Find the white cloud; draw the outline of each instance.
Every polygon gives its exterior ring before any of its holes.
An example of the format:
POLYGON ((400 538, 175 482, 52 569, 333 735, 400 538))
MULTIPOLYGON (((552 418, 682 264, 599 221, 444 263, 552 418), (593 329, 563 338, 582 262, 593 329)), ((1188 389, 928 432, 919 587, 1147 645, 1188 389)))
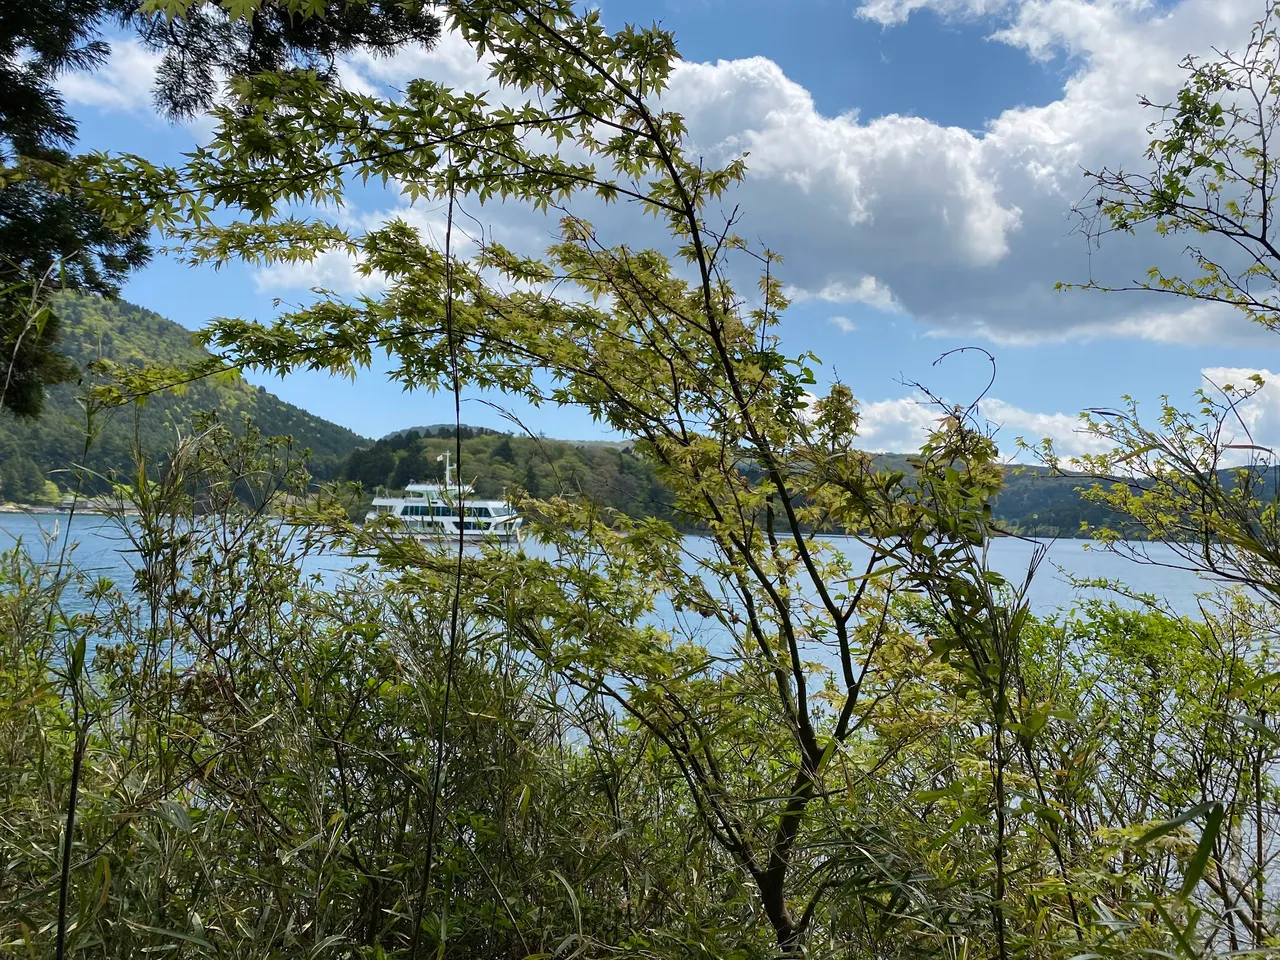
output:
POLYGON ((340 295, 375 294, 386 287, 386 278, 377 273, 365 275, 360 272, 358 260, 345 252, 332 250, 323 252, 310 261, 275 263, 254 270, 252 274, 255 288, 260 293, 275 293, 291 290, 307 290, 323 288, 340 295))
MULTIPOLYGON (((126 112, 154 116, 154 91, 157 70, 162 58, 160 54, 146 49, 136 39, 118 35, 107 38, 112 48, 106 63, 93 71, 75 71, 64 74, 58 79, 58 88, 69 103, 95 108, 105 113, 126 112)), ((212 139, 217 124, 209 113, 201 113, 182 120, 181 124, 199 144, 212 139)), ((215 80, 215 102, 223 102, 225 74, 218 70, 215 80)))
MULTIPOLYGON (((862 304, 911 315, 936 333, 979 335, 1001 344, 1121 338, 1185 344, 1257 341, 1259 330, 1232 310, 1190 305, 1168 297, 1053 291, 1056 281, 1126 284, 1142 278, 1153 263, 1184 273, 1180 243, 1148 235, 1110 238, 1093 253, 1073 227, 1070 209, 1086 190, 1080 169, 1107 165, 1141 169, 1151 115, 1138 107, 1137 96, 1169 97, 1182 79, 1177 63, 1189 52, 1208 53, 1211 46, 1239 46, 1260 10, 1259 0, 1183 0, 1172 8, 1140 0, 867 0, 857 13, 888 26, 926 8, 944 16, 989 18, 993 41, 1017 46, 1033 58, 1065 51, 1077 67, 1052 103, 1005 110, 977 131, 948 127, 918 116, 823 115, 808 92, 763 56, 711 63, 679 62, 662 105, 685 114, 694 151, 714 163, 748 151, 748 180, 725 205, 740 203, 746 217, 738 232, 758 238, 785 257, 781 270, 790 294, 799 300, 862 304)), ((456 35, 446 34, 434 50, 406 49, 390 59, 354 58, 345 75, 351 83, 402 88, 414 76, 488 93, 495 103, 515 94, 493 88, 485 65, 456 35)), ((605 242, 660 243, 654 227, 626 204, 604 207, 588 203, 582 208, 605 242)), ((514 203, 473 211, 499 230, 521 237, 524 252, 541 252, 555 223, 514 203)))
MULTIPOLYGON (((1241 462, 1261 456, 1273 460, 1280 454, 1280 375, 1264 368, 1212 367, 1202 369, 1203 388, 1222 404, 1228 396, 1235 398, 1235 412, 1225 423, 1223 443, 1252 444, 1266 449, 1227 454, 1230 462, 1241 462), (1249 379, 1256 375, 1264 381, 1260 389, 1249 379)), ((1032 411, 996 398, 982 400, 976 418, 993 432, 1004 458, 1023 459, 1016 446, 1019 438, 1032 445, 1049 438, 1059 454, 1068 459, 1085 454, 1103 454, 1113 449, 1110 443, 1082 431, 1080 417, 1077 413, 1032 411)), ((911 397, 876 401, 862 406, 859 434, 866 449, 887 452, 909 452, 917 449, 946 413, 935 404, 911 397)))
POLYGON ((916 11, 927 8, 946 16, 978 17, 988 15, 1005 9, 1012 0, 867 0, 856 9, 856 15, 889 26, 903 23, 916 11))
MULTIPOLYGON (((1077 414, 1030 411, 998 399, 983 400, 977 415, 979 422, 993 431, 1003 457, 1018 458, 1017 440, 1022 439, 1033 445, 1046 438, 1051 439, 1058 452, 1069 457, 1087 453, 1101 453, 1109 449, 1107 444, 1080 432, 1080 420, 1077 414)), ((861 409, 860 436, 866 448, 886 452, 908 452, 918 449, 929 433, 948 414, 935 404, 912 398, 897 398, 867 403, 861 409)))
MULTIPOLYGON (((366 274, 361 268, 361 259, 345 250, 331 249, 308 261, 273 263, 251 271, 255 288, 260 294, 323 288, 339 295, 375 294, 387 288, 387 277, 377 271, 366 274)), ((347 207, 328 212, 331 219, 357 237, 397 221, 415 230, 424 244, 442 251, 449 231, 445 201, 422 201, 415 204, 401 196, 395 205, 384 209, 359 211, 347 207)), ((495 225, 484 225, 485 239, 498 241, 514 249, 535 249, 546 243, 546 235, 523 226, 518 222, 503 221, 495 225)), ((479 249, 481 227, 464 212, 465 206, 461 202, 456 207, 450 243, 453 255, 462 260, 473 257, 479 249)), ((561 299, 573 298, 573 291, 562 288, 557 291, 561 299)), ((489 273, 490 281, 499 283, 498 275, 489 273)))
MULTIPOLYGON (((1221 402, 1230 397, 1234 399, 1235 415, 1226 422, 1227 441, 1234 444, 1253 444, 1280 452, 1280 375, 1264 368, 1238 368, 1212 367, 1203 370, 1206 392, 1221 402), (1254 376, 1262 377, 1263 385, 1259 388, 1249 379, 1254 376), (1238 399, 1247 394, 1249 399, 1238 399)), ((1239 460, 1247 460, 1261 451, 1241 452, 1239 460)))
POLYGON ((506 102, 503 91, 489 77, 489 57, 477 58, 474 50, 455 30, 444 30, 435 46, 429 49, 417 44, 402 47, 390 56, 375 56, 364 50, 358 51, 345 63, 340 75, 345 87, 370 92, 382 84, 401 91, 411 79, 420 78, 446 83, 451 86, 478 93, 493 91, 499 95, 490 98, 490 102, 506 102))
POLYGON ((793 300, 802 301, 816 299, 833 303, 862 303, 888 313, 901 313, 901 306, 889 288, 875 277, 870 275, 863 275, 853 284, 840 280, 834 281, 815 292, 790 287, 786 292, 793 300))
POLYGON ((1127 0, 878 0, 861 8, 861 14, 892 24, 925 7, 950 16, 996 16, 993 40, 1017 46, 1035 58, 1064 50, 1080 65, 1052 104, 1007 109, 977 133, 907 116, 821 115, 807 91, 766 58, 682 64, 673 76, 668 102, 686 115, 696 146, 713 160, 748 151, 748 180, 736 198, 748 216, 743 227, 785 256, 785 279, 804 296, 852 302, 868 276, 903 310, 943 332, 984 334, 997 342, 1117 337, 1196 343, 1249 338, 1250 323, 1230 311, 1204 324, 1210 313, 1175 309, 1170 299, 1053 291, 1055 282, 1094 279, 1119 286, 1142 278, 1153 263, 1184 270, 1179 243, 1151 235, 1111 238, 1092 256, 1082 235, 1074 234, 1070 208, 1085 192, 1081 169, 1109 165, 1142 169, 1151 114, 1138 107, 1137 95, 1170 96, 1182 78, 1177 63, 1189 52, 1208 53, 1210 46, 1240 46, 1259 11, 1257 0, 1185 0, 1170 10, 1127 0))
POLYGON ((1130 336, 1160 343, 1188 345, 1229 342, 1244 345, 1256 345, 1273 344, 1275 335, 1259 324, 1244 321, 1238 311, 1225 304, 1213 303, 1192 303, 1168 300, 1163 305, 1174 309, 1156 310, 1138 317, 1124 318, 1117 322, 1111 332, 1119 336, 1130 336))
POLYGON ((1007 456, 1016 453, 1016 440, 1021 439, 1033 445, 1044 439, 1052 440, 1055 448, 1062 455, 1072 457, 1087 453, 1104 453, 1110 449, 1110 444, 1081 432, 1081 422, 1078 414, 1059 413, 1044 413, 1026 410, 998 399, 987 399, 981 405, 981 414, 989 424, 997 430, 996 436, 1002 450, 1007 456))
POLYGON ((818 290, 836 283, 855 290, 867 275, 897 292, 897 284, 877 267, 882 264, 902 276, 906 270, 944 261, 979 269, 1004 259, 1020 221, 1019 207, 1000 203, 994 180, 986 175, 980 144, 969 132, 914 117, 887 116, 862 124, 854 114, 831 118, 819 114, 808 91, 788 78, 772 60, 756 57, 712 64, 683 63, 674 71, 666 102, 686 116, 695 148, 718 161, 741 152, 749 153, 749 176, 743 198, 750 224, 789 259, 788 273, 803 289, 818 290))
POLYGON ((872 402, 863 405, 860 409, 859 437, 861 446, 879 452, 908 452, 917 450, 944 414, 937 408, 925 402, 908 398, 900 398, 872 402))
POLYGON ((845 316, 833 316, 828 318, 828 322, 842 332, 848 334, 857 331, 857 324, 845 316))
POLYGON ((112 42, 111 53, 105 64, 93 71, 77 71, 64 74, 57 85, 68 102, 106 110, 137 111, 150 109, 151 93, 160 56, 146 49, 134 39, 117 39, 112 42))

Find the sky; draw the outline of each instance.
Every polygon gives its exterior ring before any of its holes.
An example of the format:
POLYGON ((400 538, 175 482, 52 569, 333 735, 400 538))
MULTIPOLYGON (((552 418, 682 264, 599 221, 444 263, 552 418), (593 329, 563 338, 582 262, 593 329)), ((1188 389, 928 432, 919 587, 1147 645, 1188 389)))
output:
MULTIPOLYGON (((749 150, 747 179, 731 199, 745 211, 740 231, 784 255, 783 277, 794 299, 780 326, 784 351, 818 355, 820 385, 839 377, 863 403, 862 445, 876 450, 912 450, 936 415, 913 384, 963 405, 982 394, 992 371, 981 352, 944 353, 970 345, 994 356, 997 378, 980 406, 1005 452, 1013 455, 1017 438, 1051 438, 1068 455, 1097 449, 1078 429, 1079 410, 1115 406, 1128 394, 1151 409, 1163 394, 1188 406, 1195 389, 1260 372, 1268 382, 1247 413, 1258 443, 1280 438, 1280 339, 1230 312, 1143 293, 1056 292, 1057 281, 1133 282, 1155 264, 1188 272, 1178 240, 1145 235, 1111 239, 1091 250, 1069 212, 1088 188, 1081 172, 1102 166, 1141 169, 1151 115, 1137 104, 1140 94, 1158 101, 1178 89, 1183 56, 1242 46, 1265 3, 1253 0, 602 0, 606 25, 658 20, 676 35, 682 57, 662 104, 685 115, 694 149, 713 160, 749 150)), ((218 315, 270 320, 283 304, 304 302, 317 284, 348 294, 371 289, 343 257, 327 256, 311 264, 257 269, 235 264, 217 272, 160 258, 129 280, 123 296, 195 330, 218 315)), ((173 160, 209 132, 205 121, 173 127, 149 106, 155 59, 129 40, 119 40, 105 69, 63 77, 62 89, 81 126, 81 146, 173 160)), ((372 438, 404 427, 453 421, 452 396, 405 392, 376 368, 351 382, 316 374, 247 377, 300 406, 372 438)), ((354 59, 343 71, 347 83, 399 87, 417 75, 479 90, 489 85, 482 66, 456 37, 446 35, 434 50, 409 49, 389 60, 354 59)), ((503 396, 467 394, 461 416, 466 423, 511 428, 503 408, 535 432, 569 440, 611 436, 580 410, 530 406, 503 396)), ((472 211, 490 230, 532 253, 550 240, 550 224, 524 210, 492 206, 472 211)), ((397 195, 359 195, 347 215, 373 224, 395 213, 431 225, 441 214, 429 205, 411 211, 397 195)), ((619 218, 613 238, 629 239, 619 218)))

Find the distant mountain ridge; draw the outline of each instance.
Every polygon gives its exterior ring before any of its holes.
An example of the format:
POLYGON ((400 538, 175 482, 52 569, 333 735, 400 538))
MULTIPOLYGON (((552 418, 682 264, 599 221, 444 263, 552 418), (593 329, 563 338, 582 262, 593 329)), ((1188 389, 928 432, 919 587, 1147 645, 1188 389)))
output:
MULTIPOLYGON (((672 495, 658 480, 650 464, 634 455, 625 443, 568 441, 518 435, 463 424, 460 430, 462 446, 461 473, 481 497, 497 497, 518 486, 537 498, 563 494, 586 496, 604 506, 634 517, 652 516, 682 525, 672 505, 672 495)), ((1082 525, 1116 524, 1120 519, 1103 507, 1082 499, 1079 488, 1091 486, 1090 477, 1052 475, 1043 467, 1006 468, 1005 485, 994 507, 994 516, 1011 532, 1044 537, 1081 537, 1082 525)), ((440 481, 443 477, 442 454, 456 449, 455 428, 451 423, 400 430, 352 452, 338 476, 362 484, 367 495, 377 488, 401 489, 411 481, 440 481)), ((911 472, 906 454, 877 454, 876 463, 883 468, 911 472)))
MULTIPOLYGON (((390 442, 414 433, 424 436, 432 436, 444 434, 452 437, 455 429, 455 423, 428 425, 403 428, 392 431, 381 437, 376 442, 390 442)), ((464 424, 460 424, 460 431, 465 439, 475 436, 490 435, 496 435, 504 432, 491 428, 464 424)))
MULTIPOLYGON (((144 405, 113 410, 89 450, 86 466, 91 473, 132 475, 136 437, 151 460, 170 449, 177 430, 189 431, 197 413, 213 411, 234 427, 247 414, 265 435, 290 435, 298 449, 311 449, 310 470, 318 479, 330 479, 354 450, 371 442, 345 427, 329 422, 237 377, 229 380, 204 380, 191 384, 182 395, 163 393, 150 397, 144 405)), ((206 358, 209 354, 194 342, 192 331, 154 312, 124 301, 62 294, 53 303, 62 323, 62 350, 83 372, 92 361, 101 358, 139 367, 148 363, 185 364, 206 358)), ((50 484, 66 489, 73 483, 68 471, 84 459, 85 418, 75 399, 82 386, 65 384, 49 389, 42 417, 30 422, 0 412, 0 500, 23 502, 47 501, 59 493, 50 484)))
MULTIPOLYGON (((317 478, 361 481, 367 493, 376 487, 400 488, 410 480, 438 479, 443 467, 436 457, 455 446, 453 423, 405 428, 371 441, 237 379, 196 381, 183 395, 157 394, 141 407, 114 410, 91 447, 86 465, 96 475, 132 475, 135 436, 153 461, 169 449, 178 430, 189 430, 196 413, 214 411, 234 426, 247 414, 265 435, 290 435, 298 447, 312 450, 311 471, 317 478)), ((655 516, 676 522, 670 493, 658 482, 651 465, 632 454, 629 441, 570 441, 514 435, 490 428, 463 425, 463 477, 475 481, 481 496, 500 496, 506 488, 521 487, 536 496, 578 492, 631 516, 655 516)), ((187 364, 209 356, 193 339, 192 332, 154 312, 123 301, 60 294, 54 303, 63 325, 63 350, 82 370, 99 357, 126 364, 187 364)), ((68 384, 50 389, 43 417, 29 423, 0 412, 0 501, 35 502, 56 499, 71 484, 70 469, 83 459, 85 421, 75 399, 80 386, 68 384)), ((995 516, 1013 531, 1040 536, 1079 536, 1082 524, 1098 525, 1113 519, 1103 507, 1083 501, 1078 487, 1090 485, 1087 477, 1049 477, 1042 468, 1008 470, 1006 484, 995 506, 995 516)), ((904 455, 879 454, 886 467, 907 468, 904 455)))
MULTIPOLYGON (((465 424, 441 423, 436 424, 398 429, 383 436, 376 442, 392 442, 415 432, 422 437, 454 437, 455 429, 459 429, 464 440, 479 436, 517 436, 511 432, 488 427, 465 424)), ((616 440, 598 439, 576 440, 539 436, 541 440, 558 443, 565 443, 574 446, 630 449, 635 442, 628 439, 616 440)))

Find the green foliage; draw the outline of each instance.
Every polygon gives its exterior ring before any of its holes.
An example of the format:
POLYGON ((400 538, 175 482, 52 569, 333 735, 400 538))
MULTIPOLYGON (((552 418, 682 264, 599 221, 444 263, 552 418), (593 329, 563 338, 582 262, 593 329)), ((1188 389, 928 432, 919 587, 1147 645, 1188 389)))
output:
MULTIPOLYGON (((899 470, 857 450, 857 402, 842 384, 811 405, 815 357, 783 353, 777 328, 787 304, 775 254, 749 248, 728 222, 707 222, 726 189, 746 174, 743 157, 713 168, 687 150, 682 119, 655 107, 676 57, 672 36, 657 28, 605 32, 599 14, 564 2, 442 3, 441 14, 488 62, 492 80, 525 101, 511 106, 419 79, 398 100, 331 87, 304 73, 237 80, 212 142, 175 167, 159 168, 137 157, 96 158, 69 173, 118 225, 152 224, 199 263, 301 261, 338 249, 387 279, 384 292, 346 301, 326 295, 267 324, 230 319, 211 325, 206 341, 233 360, 279 373, 301 367, 354 376, 385 350, 395 379, 410 389, 502 388, 535 403, 574 405, 628 438, 670 496, 672 514, 707 531, 706 551, 689 561, 671 524, 647 514, 634 520, 576 496, 523 503, 549 556, 487 550, 478 556, 383 537, 379 524, 356 532, 342 517, 324 516, 331 529, 421 586, 456 597, 459 622, 502 633, 514 662, 564 684, 563 719, 577 729, 604 712, 647 746, 645 769, 673 791, 699 849, 666 882, 687 890, 711 863, 724 883, 698 905, 708 927, 670 923, 677 941, 720 956, 724 945, 704 931, 734 930, 733 947, 749 954, 1035 955, 1102 941, 1092 887, 1080 888, 1066 849, 1008 810, 1037 761, 1019 762, 1041 717, 1024 703, 1021 652, 1031 624, 1024 594, 990 571, 984 548, 998 531, 992 507, 1005 479, 993 444, 962 410, 949 411, 921 451, 899 470), (455 207, 497 199, 561 212, 560 235, 539 260, 488 242, 465 261, 450 246, 455 207), (445 200, 448 222, 443 250, 400 219, 362 232, 325 212, 339 207, 351 181, 396 181, 408 198, 445 200), (629 200, 668 229, 668 250, 640 250, 600 237, 575 204, 583 197, 629 200), (936 778, 962 772, 972 787, 964 806, 935 833, 917 828, 901 803, 919 769, 936 778), (904 595, 924 595, 947 634, 931 637, 897 615, 904 595), (871 552, 864 567, 821 537, 826 530, 851 531, 871 552), (761 274, 755 298, 741 297, 727 281, 748 264, 761 274), (932 736, 945 759, 916 762, 917 744, 932 736)), ((452 903, 447 890, 424 890, 411 906, 416 940, 452 903)), ((372 479, 426 466, 386 448, 366 466, 372 479)), ((521 462, 517 445, 482 437, 493 469, 521 462)), ((1135 943, 1166 947, 1172 934, 1143 931, 1135 943)), ((602 766, 616 759, 592 740, 587 755, 602 766)))
POLYGON ((107 0, 107 7, 121 11, 127 24, 137 29, 144 43, 162 55, 157 71, 155 98, 158 106, 172 117, 189 117, 205 111, 216 101, 221 74, 234 77, 293 69, 308 70, 327 82, 335 79, 338 60, 358 50, 384 57, 411 43, 430 49, 439 38, 440 24, 429 3, 380 0, 269 0, 260 3, 236 0, 184 0, 180 17, 172 17, 158 9, 161 5, 130 0, 107 0))
MULTIPOLYGON (((1186 81, 1173 102, 1161 105, 1143 102, 1160 113, 1150 128, 1149 171, 1088 173, 1095 193, 1082 215, 1085 228, 1097 237, 1108 231, 1131 232, 1144 225, 1162 234, 1190 234, 1196 241, 1185 249, 1196 271, 1188 278, 1153 270, 1142 288, 1197 301, 1226 304, 1269 329, 1278 329, 1276 291, 1280 260, 1273 242, 1276 166, 1268 151, 1280 117, 1280 5, 1270 2, 1241 52, 1222 51, 1209 60, 1185 59, 1186 81)), ((1163 397, 1154 418, 1146 418, 1128 396, 1118 409, 1094 409, 1085 417, 1085 430, 1111 447, 1108 453, 1081 458, 1077 464, 1101 479, 1087 494, 1090 502, 1109 509, 1120 522, 1106 522, 1099 535, 1115 549, 1150 563, 1150 558, 1126 540, 1136 531, 1172 546, 1181 566, 1256 590, 1275 602, 1280 598, 1277 571, 1280 555, 1277 515, 1276 453, 1252 436, 1250 407, 1265 384, 1255 373, 1243 382, 1212 384, 1195 392, 1192 410, 1182 410, 1163 397)))
POLYGON ((41 295, 40 291, 25 284, 20 283, 0 293, 1 309, 8 320, 0 322, 0 357, 6 357, 0 383, 0 411, 7 411, 18 417, 36 417, 43 410, 45 387, 72 379, 76 368, 56 349, 60 339, 61 320, 41 295))
POLYGON ((99 30, 110 21, 136 30, 145 44, 161 54, 154 94, 156 104, 171 117, 190 117, 212 105, 225 78, 289 68, 305 69, 323 83, 333 79, 338 58, 359 49, 386 55, 411 42, 431 47, 439 36, 439 21, 426 4, 359 0, 243 3, 183 2, 179 19, 171 17, 138 0, 60 0, 12 5, 0 22, 0 142, 0 357, 16 386, 0 394, 0 407, 31 417, 40 413, 44 387, 64 381, 65 368, 57 360, 57 322, 44 323, 41 338, 31 336, 29 317, 45 305, 38 301, 55 276, 61 289, 113 295, 128 272, 148 262, 150 254, 145 226, 110 224, 79 187, 62 178, 78 131, 56 86, 65 71, 101 66, 111 50, 99 30))
MULTIPOLYGON (((321 496, 269 525, 266 507, 302 493, 307 475, 286 447, 206 421, 155 470, 113 486, 140 514, 123 525, 139 564, 131 594, 90 586, 91 612, 72 616, 46 573, 14 555, 5 591, 5 744, 11 743, 0 818, 27 831, 0 849, 0 944, 40 954, 51 930, 75 950, 121 956, 164 950, 202 955, 802 957, 1195 957, 1275 950, 1275 658, 1271 610, 1235 599, 1199 623, 1101 606, 1055 623, 1032 618, 1025 598, 1041 554, 1017 583, 991 571, 987 554, 1006 477, 993 442, 963 409, 946 410, 922 449, 899 463, 858 451, 858 403, 842 383, 813 403, 816 357, 784 353, 777 329, 787 305, 776 257, 709 219, 746 160, 711 167, 686 143, 682 119, 656 106, 677 55, 672 36, 658 28, 605 31, 599 13, 562 0, 447 1, 436 9, 485 61, 514 106, 419 79, 395 99, 338 88, 302 71, 235 78, 212 142, 171 168, 134 157, 89 157, 50 178, 55 189, 82 190, 115 228, 155 227, 196 263, 304 261, 337 249, 387 280, 379 293, 345 301, 326 294, 270 323, 218 320, 205 337, 227 359, 277 373, 302 368, 354 376, 385 350, 406 389, 500 388, 539 404, 574 405, 634 442, 631 455, 667 493, 666 516, 612 509, 589 485, 621 484, 626 458, 489 434, 465 440, 493 484, 514 477, 538 549, 415 542, 351 523, 340 499, 321 496), (560 234, 540 259, 486 241, 465 261, 451 246, 455 210, 496 199, 561 213, 560 234), (446 205, 444 249, 401 220, 360 231, 339 209, 349 184, 374 179, 446 205), (582 217, 582 198, 626 199, 667 228, 666 248, 643 251, 601 236, 582 217), (380 566, 338 585, 302 575, 300 553, 321 544, 378 559, 380 566), (528 443, 571 469, 545 490, 528 443), (747 265, 759 272, 758 292, 746 298, 728 282, 747 265), (858 562, 823 534, 848 531, 870 555, 858 562), (695 547, 665 516, 706 531, 695 547)), ((431 453, 460 438, 403 434, 352 460, 348 474, 390 484, 432 467, 431 453)), ((90 410, 154 388, 172 372, 119 367, 91 392, 90 410)))
POLYGON ((52 192, 39 174, 43 168, 60 166, 70 158, 66 150, 75 140, 76 127, 55 85, 59 75, 69 70, 91 68, 104 62, 110 47, 98 37, 98 26, 106 11, 104 0, 59 0, 51 3, 20 4, 7 10, 0 27, 0 88, 6 91, 0 106, 0 289, 0 345, 12 342, 13 300, 19 302, 58 270, 65 284, 102 293, 113 288, 125 271, 146 261, 146 246, 136 231, 115 232, 105 226, 79 191, 52 192))
POLYGON ((536 659, 511 656, 515 634, 463 596, 446 745, 448 767, 431 910, 422 918, 416 895, 423 874, 435 737, 442 717, 453 573, 446 562, 417 564, 399 575, 360 569, 336 584, 303 575, 301 565, 321 541, 261 519, 234 491, 248 483, 263 504, 303 492, 305 481, 285 446, 215 428, 185 442, 156 479, 122 492, 136 516, 119 518, 136 569, 133 586, 83 581, 56 558, 41 564, 19 549, 0 563, 0 735, 4 741, 0 818, 21 826, 0 840, 0 947, 51 956, 63 828, 69 804, 77 814, 69 854, 70 954, 122 957, 174 949, 196 956, 404 956, 420 916, 431 955, 505 957, 616 953, 642 957, 768 957, 768 941, 743 930, 744 888, 682 797, 649 737, 629 729, 603 702, 576 701, 536 659), (68 650, 93 669, 67 673, 68 650))
MULTIPOLYGON (((1028 620, 1009 690, 1011 749, 1006 762, 1007 868, 1016 877, 1005 905, 1030 939, 1018 947, 1026 955, 1139 955, 1199 957, 1273 948, 1277 940, 1276 911, 1259 885, 1273 877, 1271 846, 1275 837, 1274 712, 1272 621, 1264 608, 1237 600, 1204 608, 1201 623, 1097 602, 1055 621, 1028 620), (1079 930, 1077 944, 1051 942, 1054 928, 1079 930), (1047 875, 1050 863, 1061 865, 1058 878, 1047 875)), ((937 788, 919 793, 927 820, 948 809, 956 822, 945 848, 960 870, 993 824, 974 816, 975 790, 995 792, 995 772, 965 761, 964 737, 971 736, 970 751, 990 736, 978 715, 961 713, 934 738, 937 788), (947 759, 968 776, 947 776, 947 759)), ((908 619, 943 640, 954 632, 922 603, 908 612, 908 619)), ((990 683, 956 659, 960 691, 990 683)))
MULTIPOLYGON (((0 950, 37 957, 53 956, 62 866, 67 864, 67 956, 127 957, 165 951, 194 957, 407 956, 418 917, 425 924, 421 950, 440 957, 630 956, 776 958, 757 889, 732 849, 777 850, 775 802, 796 803, 790 778, 802 745, 777 734, 789 726, 762 655, 733 641, 732 607, 707 604, 713 571, 681 559, 679 541, 659 522, 580 530, 567 500, 544 505, 550 551, 487 550, 458 562, 449 547, 388 547, 389 569, 357 568, 340 578, 308 576, 303 567, 335 528, 361 541, 335 502, 318 505, 329 531, 263 521, 259 506, 285 506, 308 482, 287 445, 213 425, 179 445, 156 478, 119 491, 133 515, 117 518, 135 570, 132 584, 98 581, 34 543, 0 556, 0 888, 0 950), (428 910, 419 914, 436 737, 444 723, 447 767, 428 910), (453 590, 460 605, 453 669, 448 668, 453 590), (446 672, 454 693, 447 721, 442 713, 446 672), (670 617, 662 600, 684 604, 685 618, 670 617), (68 809, 75 809, 72 840, 63 846, 68 809)), ((1269 862, 1280 838, 1275 623, 1253 604, 1206 607, 1200 622, 1097 603, 1052 621, 1017 613, 996 631, 988 617, 1019 610, 1016 594, 934 559, 916 595, 878 596, 878 615, 859 627, 850 649, 875 656, 859 683, 870 704, 844 732, 839 658, 810 647, 805 672, 828 707, 813 714, 821 785, 788 853, 793 870, 821 878, 806 951, 820 957, 939 957, 1197 956, 1272 949, 1278 942, 1269 862)), ((980 519, 961 507, 947 522, 980 519)))
POLYGON ((102 293, 113 292, 127 271, 146 262, 149 255, 142 229, 115 230, 107 225, 78 189, 51 190, 43 174, 66 163, 77 129, 55 85, 60 73, 93 67, 105 61, 109 47, 97 36, 97 25, 104 13, 104 0, 61 0, 51 3, 20 4, 7 10, 0 22, 0 88, 6 92, 0 103, 0 359, 7 388, 0 391, 0 410, 31 417, 40 414, 45 386, 66 381, 69 368, 57 355, 59 324, 44 301, 51 284, 102 293))
POLYGON ((106 380, 87 371, 104 361, 110 361, 116 374, 154 364, 177 368, 208 361, 208 355, 194 344, 192 332, 158 315, 123 302, 82 296, 58 295, 48 307, 63 323, 63 351, 82 372, 84 382, 59 386, 49 391, 48 407, 38 420, 22 420, 0 413, 0 499, 21 502, 48 500, 47 482, 86 494, 108 492, 111 477, 131 477, 139 450, 152 462, 162 459, 184 435, 195 431, 197 415, 216 411, 230 424, 248 417, 266 434, 291 436, 300 447, 312 450, 311 468, 319 479, 330 478, 362 439, 346 429, 320 419, 251 386, 235 375, 206 378, 191 383, 180 393, 157 391, 138 406, 126 405, 97 412, 92 419, 93 439, 86 452, 86 430, 91 426, 84 407, 77 399, 94 383, 106 380))
MULTIPOLYGON (((1188 56, 1182 64, 1187 80, 1170 103, 1155 103, 1143 97, 1142 104, 1159 114, 1150 126, 1149 171, 1108 170, 1085 173, 1094 188, 1080 210, 1083 227, 1092 240, 1110 232, 1131 233, 1144 226, 1162 235, 1189 235, 1186 251, 1195 272, 1186 278, 1151 267, 1147 280, 1131 288, 1177 295, 1191 300, 1230 305, 1269 329, 1280 329, 1280 276, 1274 243, 1273 209, 1277 185, 1275 162, 1268 149, 1280 122, 1280 36, 1277 32, 1277 4, 1268 0, 1263 17, 1240 52, 1224 51, 1208 61, 1188 56)), ((1089 288, 1111 289, 1091 282, 1089 288)))
MULTIPOLYGON (((1217 396, 1205 390, 1198 392, 1199 409, 1192 413, 1179 410, 1165 400, 1157 426, 1147 425, 1134 402, 1119 410, 1096 411, 1085 421, 1091 432, 1115 445, 1111 453, 1081 459, 1098 476, 1113 476, 1113 482, 1095 484, 1086 495, 1126 519, 1126 526, 1142 528, 1149 538, 1170 544, 1183 566, 1208 573, 1220 580, 1248 587, 1280 603, 1280 531, 1276 524, 1278 496, 1273 452, 1253 444, 1232 442, 1237 410, 1262 387, 1259 377, 1255 383, 1223 384, 1217 396)), ((1098 531, 1103 540, 1119 551, 1134 552, 1114 524, 1098 531)))

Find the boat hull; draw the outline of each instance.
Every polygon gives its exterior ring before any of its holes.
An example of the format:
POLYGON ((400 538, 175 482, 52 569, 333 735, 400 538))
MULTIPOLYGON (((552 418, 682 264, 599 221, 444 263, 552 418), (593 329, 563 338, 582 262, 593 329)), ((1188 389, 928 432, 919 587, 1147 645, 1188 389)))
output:
MULTIPOLYGON (((419 484, 411 481, 401 496, 383 495, 375 497, 365 519, 366 523, 395 519, 398 523, 390 525, 389 534, 396 537, 417 539, 422 541, 507 542, 520 539, 521 519, 506 500, 472 498, 470 487, 452 489, 440 484, 419 484)), ((446 463, 446 485, 449 481, 448 467, 446 463)))
MULTIPOLYGON (((388 535, 394 539, 415 540, 423 542, 457 542, 460 538, 458 532, 403 530, 388 531, 388 535)), ((463 531, 461 535, 462 542, 518 542, 522 534, 518 531, 512 533, 480 531, 463 531)))

